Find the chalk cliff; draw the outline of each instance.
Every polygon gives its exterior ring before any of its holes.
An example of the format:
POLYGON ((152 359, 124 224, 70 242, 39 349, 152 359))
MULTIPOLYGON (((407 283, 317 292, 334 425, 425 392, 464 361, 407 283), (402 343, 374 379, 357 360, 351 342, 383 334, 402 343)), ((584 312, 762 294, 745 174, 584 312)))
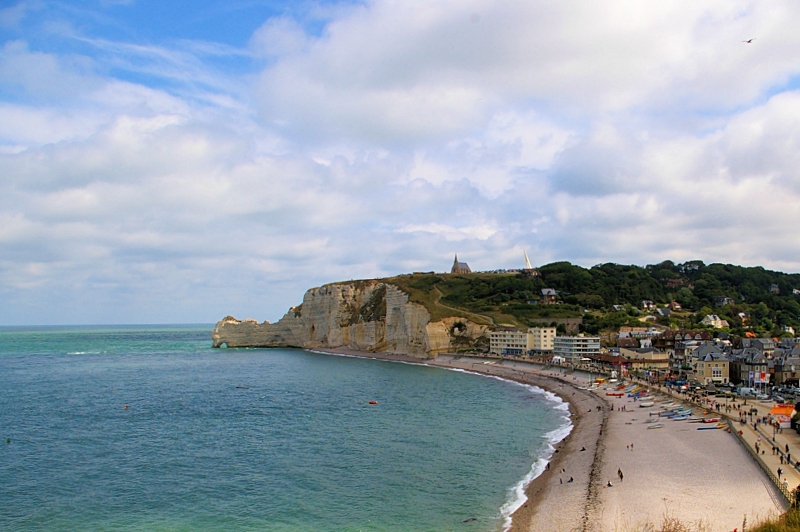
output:
POLYGON ((229 316, 218 322, 212 334, 214 347, 277 347, 332 348, 342 347, 369 352, 391 352, 423 357, 435 356, 440 353, 472 348, 489 343, 487 326, 477 324, 463 318, 451 317, 434 322, 424 306, 410 301, 408 295, 395 285, 376 280, 330 284, 307 291, 302 304, 289 310, 284 317, 274 324, 247 319, 241 321, 229 316))

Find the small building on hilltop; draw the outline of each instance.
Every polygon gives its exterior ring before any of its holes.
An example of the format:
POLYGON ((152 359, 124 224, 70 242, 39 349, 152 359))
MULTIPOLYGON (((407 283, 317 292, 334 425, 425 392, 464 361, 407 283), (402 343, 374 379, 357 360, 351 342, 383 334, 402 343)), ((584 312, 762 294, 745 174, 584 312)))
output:
POLYGON ((557 304, 557 294, 556 290, 549 288, 542 288, 541 291, 541 300, 540 300, 542 304, 557 304))
POLYGON ((532 277, 541 277, 540 273, 537 269, 533 267, 527 255, 526 251, 523 250, 525 262, 525 266, 520 272, 523 276, 532 277))
POLYGON ((471 273, 471 270, 467 263, 463 262, 459 262, 456 253, 454 263, 451 270, 451 274, 466 274, 471 273))
POLYGON ((729 323, 718 316, 714 314, 710 314, 705 316, 700 323, 704 325, 710 326, 716 328, 720 328, 729 327, 729 323))

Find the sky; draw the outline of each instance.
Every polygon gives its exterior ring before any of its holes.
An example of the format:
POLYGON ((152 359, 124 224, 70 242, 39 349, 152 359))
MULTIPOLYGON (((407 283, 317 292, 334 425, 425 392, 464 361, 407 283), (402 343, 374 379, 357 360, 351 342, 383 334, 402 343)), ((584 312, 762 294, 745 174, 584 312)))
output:
POLYGON ((301 301, 305 289, 332 281, 389 276, 414 271, 449 271, 455 253, 474 270, 523 267, 525 250, 535 265, 564 260, 588 267, 600 263, 645 264, 696 259, 799 272, 800 263, 800 3, 792 1, 706 1, 376 0, 362 1, 157 0, 0 1, 0 325, 151 323, 212 323, 228 315, 274 321, 301 301))

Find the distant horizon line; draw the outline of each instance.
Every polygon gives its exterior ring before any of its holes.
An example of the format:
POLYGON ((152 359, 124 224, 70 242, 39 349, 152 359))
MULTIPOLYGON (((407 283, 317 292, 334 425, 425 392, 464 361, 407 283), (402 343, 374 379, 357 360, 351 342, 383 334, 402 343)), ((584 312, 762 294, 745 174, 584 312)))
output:
POLYGON ((127 328, 136 327, 174 327, 197 326, 214 326, 217 322, 188 322, 186 323, 116 323, 100 324, 96 323, 92 324, 28 324, 10 325, 0 324, 0 330, 4 329, 21 328, 83 328, 96 327, 100 328, 121 327, 127 328))

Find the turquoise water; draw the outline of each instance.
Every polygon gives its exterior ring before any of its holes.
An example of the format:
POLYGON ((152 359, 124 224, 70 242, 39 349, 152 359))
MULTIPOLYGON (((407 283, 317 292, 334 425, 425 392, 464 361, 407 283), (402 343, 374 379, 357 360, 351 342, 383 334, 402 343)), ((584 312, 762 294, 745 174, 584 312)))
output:
POLYGON ((261 350, 210 349, 210 326, 0 329, 0 530, 78 530, 493 531, 505 528, 506 516, 519 501, 520 481, 540 469, 552 450, 550 442, 565 434, 564 407, 536 389, 494 379, 435 368, 283 349, 261 350))

